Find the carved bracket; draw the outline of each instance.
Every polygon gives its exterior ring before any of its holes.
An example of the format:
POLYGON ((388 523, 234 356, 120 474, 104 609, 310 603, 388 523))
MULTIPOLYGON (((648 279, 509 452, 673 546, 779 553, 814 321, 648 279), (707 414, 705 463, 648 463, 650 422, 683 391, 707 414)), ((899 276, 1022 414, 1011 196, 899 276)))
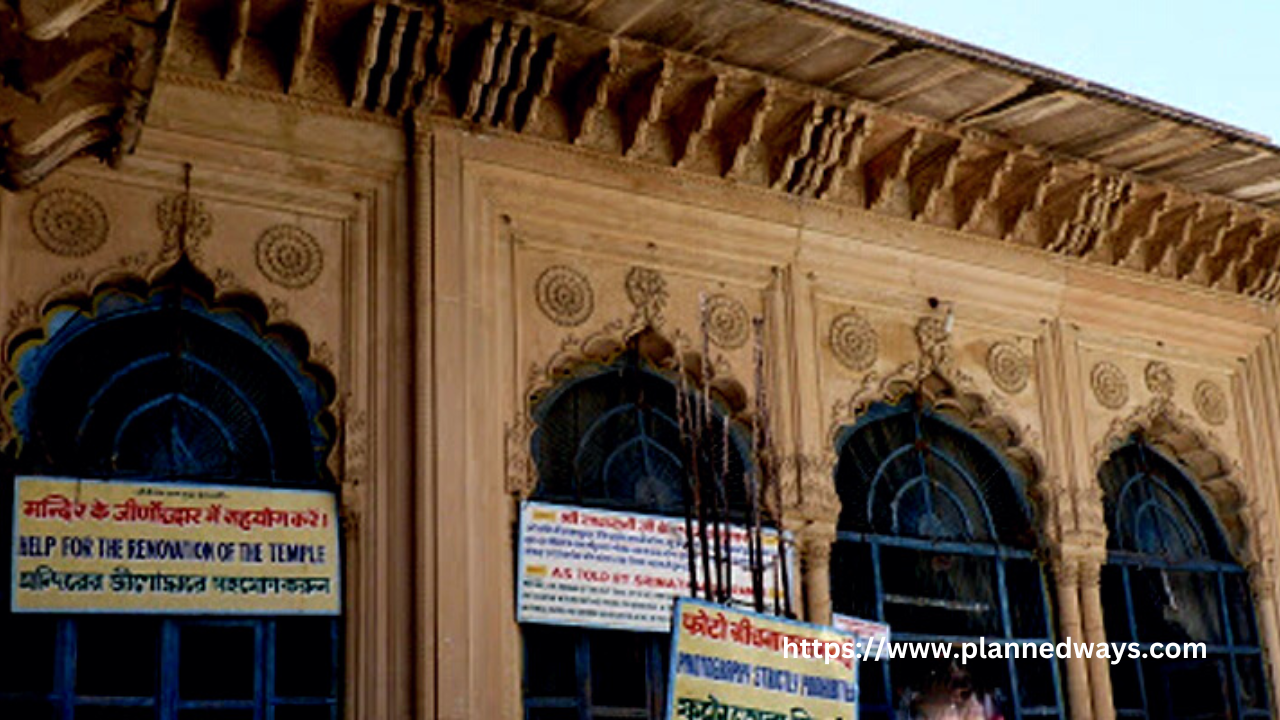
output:
POLYGON ((0 66, 7 68, 0 84, 0 185, 16 191, 36 184, 55 169, 75 156, 91 155, 114 164, 135 148, 173 21, 169 3, 106 3, 101 0, 48 0, 44 2, 0 2, 0 66))

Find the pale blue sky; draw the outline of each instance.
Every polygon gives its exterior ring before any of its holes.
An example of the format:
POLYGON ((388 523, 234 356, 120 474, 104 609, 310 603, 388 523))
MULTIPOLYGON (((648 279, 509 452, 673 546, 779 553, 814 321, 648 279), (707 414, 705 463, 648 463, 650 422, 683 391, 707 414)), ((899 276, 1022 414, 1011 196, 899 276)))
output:
POLYGON ((930 0, 836 0, 842 4, 1099 83, 1271 137, 1280 137, 1280 2, 1269 0, 1198 2, 1183 0, 930 0))

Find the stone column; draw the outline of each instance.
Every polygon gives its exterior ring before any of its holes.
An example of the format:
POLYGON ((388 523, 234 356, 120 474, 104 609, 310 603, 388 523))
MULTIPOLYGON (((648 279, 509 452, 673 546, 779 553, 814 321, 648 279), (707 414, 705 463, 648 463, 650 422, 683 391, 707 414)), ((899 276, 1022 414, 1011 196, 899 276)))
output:
MULTIPOLYGON (((1057 590, 1059 633, 1062 640, 1083 641, 1085 637, 1080 607, 1080 575, 1077 557, 1059 554, 1055 559, 1053 570, 1057 590)), ((1072 720, 1093 720, 1092 699, 1090 695, 1089 669, 1085 659, 1072 656, 1065 662, 1067 692, 1072 720)))
POLYGON ((807 524, 798 537, 801 559, 805 605, 805 616, 808 622, 822 625, 831 624, 830 562, 832 544, 835 538, 835 528, 833 524, 815 522, 807 524))
POLYGON ((1280 692, 1280 612, 1275 599, 1277 510, 1280 504, 1274 479, 1280 472, 1280 446, 1276 439, 1280 421, 1280 338, 1274 330, 1241 364, 1241 370, 1233 384, 1236 402, 1241 410, 1240 425, 1243 439, 1247 441, 1246 458, 1252 457, 1254 461, 1245 463, 1246 477, 1252 487, 1243 517, 1250 536, 1251 554, 1256 559, 1248 574, 1264 650, 1263 655, 1273 693, 1280 692))
POLYGON ((1261 566, 1255 566, 1250 573, 1250 584, 1255 606, 1255 614, 1260 625, 1261 641, 1264 648, 1263 658, 1273 691, 1280 688, 1280 664, 1275 661, 1277 651, 1280 647, 1280 626, 1277 622, 1277 605, 1275 600, 1273 583, 1261 566))
MULTIPOLYGON (((1079 559, 1081 615, 1085 642, 1093 644, 1107 642, 1106 636, 1100 585, 1101 570, 1105 553, 1089 553, 1081 555, 1079 559)), ((1113 702, 1109 659, 1096 656, 1088 661, 1089 681, 1092 694, 1092 716, 1101 720, 1114 720, 1115 714, 1113 702)))

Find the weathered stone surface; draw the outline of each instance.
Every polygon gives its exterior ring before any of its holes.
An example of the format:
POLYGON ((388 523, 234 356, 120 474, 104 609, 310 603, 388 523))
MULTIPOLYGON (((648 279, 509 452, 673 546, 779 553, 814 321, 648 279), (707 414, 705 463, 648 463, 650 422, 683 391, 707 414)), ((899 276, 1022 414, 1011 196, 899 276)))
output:
POLYGON ((85 153, 113 163, 135 146, 163 55, 168 25, 172 17, 165 1, 106 3, 101 0, 14 0, 0 5, 0 66, 6 67, 4 83, 0 83, 0 185, 13 189, 34 185, 68 159, 85 153))

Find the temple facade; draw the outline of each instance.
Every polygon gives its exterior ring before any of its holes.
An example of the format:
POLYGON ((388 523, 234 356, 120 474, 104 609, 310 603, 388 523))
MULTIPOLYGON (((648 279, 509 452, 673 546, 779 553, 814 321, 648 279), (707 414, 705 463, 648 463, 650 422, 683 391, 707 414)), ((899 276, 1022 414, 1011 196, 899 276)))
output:
POLYGON ((781 491, 768 510, 796 542, 795 614, 823 625, 836 613, 887 622, 900 641, 1205 642, 1205 659, 987 660, 967 666, 908 660, 863 665, 861 718, 949 717, 933 701, 959 686, 984 699, 986 718, 1273 718, 1280 646, 1276 536, 1280 528, 1280 149, 1259 135, 820 0, 166 1, 13 0, 0 6, 0 58, 12 71, 0 95, 0 305, 6 475, 308 484, 336 491, 341 522, 341 615, 332 617, 22 614, 0 593, 0 718, 510 719, 662 718, 668 658, 665 635, 517 622, 516 522, 526 499, 667 514, 682 471, 651 461, 680 443, 656 430, 685 383, 708 392, 724 428, 750 440, 762 405, 769 413, 771 445, 733 467, 771 462, 781 491), (176 390, 146 364, 167 351, 184 358, 176 390))

